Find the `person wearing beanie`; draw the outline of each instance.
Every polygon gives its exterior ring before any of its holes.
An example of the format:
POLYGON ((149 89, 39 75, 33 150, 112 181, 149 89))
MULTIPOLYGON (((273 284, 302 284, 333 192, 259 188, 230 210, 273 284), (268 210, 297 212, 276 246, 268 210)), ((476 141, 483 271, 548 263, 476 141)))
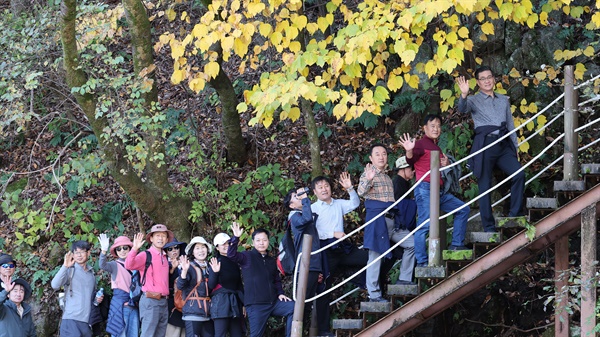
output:
POLYGON ((110 333, 112 337, 137 337, 139 334, 139 315, 138 308, 133 305, 130 301, 130 289, 133 273, 125 268, 125 259, 133 244, 131 240, 125 236, 120 236, 116 238, 112 246, 110 246, 110 254, 117 260, 109 262, 107 256, 107 250, 109 250, 109 237, 105 234, 100 234, 99 239, 101 247, 101 252, 99 260, 99 265, 100 269, 107 271, 111 274, 111 287, 113 290, 113 296, 111 302, 107 321, 106 332, 110 333))
POLYGON ((214 323, 215 331, 215 337, 225 337, 228 331, 231 337, 240 337, 244 335, 243 299, 243 286, 240 269, 237 264, 227 257, 227 251, 229 247, 230 236, 225 233, 219 233, 214 237, 213 241, 216 251, 216 258, 220 265, 220 270, 214 273, 218 284, 211 294, 211 317, 214 323))
POLYGON ((36 332, 32 317, 31 308, 25 301, 30 298, 32 291, 30 286, 25 280, 18 278, 12 281, 10 276, 2 274, 0 279, 5 285, 5 289, 0 291, 0 337, 37 337, 36 332))

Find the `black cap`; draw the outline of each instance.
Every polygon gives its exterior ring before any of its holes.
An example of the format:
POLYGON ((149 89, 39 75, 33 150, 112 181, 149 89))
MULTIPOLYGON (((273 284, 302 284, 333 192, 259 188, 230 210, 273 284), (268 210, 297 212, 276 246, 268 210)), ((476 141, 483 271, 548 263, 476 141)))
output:
POLYGON ((28 282, 21 278, 18 278, 12 281, 16 284, 14 285, 22 285, 24 289, 25 294, 24 299, 24 301, 29 299, 30 298, 32 294, 32 290, 28 282))

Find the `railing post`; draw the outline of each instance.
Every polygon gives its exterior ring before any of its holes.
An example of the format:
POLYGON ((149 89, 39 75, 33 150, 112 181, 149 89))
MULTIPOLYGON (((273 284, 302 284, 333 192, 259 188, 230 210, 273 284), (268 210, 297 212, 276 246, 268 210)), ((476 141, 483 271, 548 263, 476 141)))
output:
POLYGON ((570 326, 569 321, 569 314, 567 310, 567 305, 569 301, 568 281, 569 275, 568 271, 569 267, 569 240, 568 236, 564 236, 556 241, 555 246, 555 297, 556 301, 555 312, 555 337, 569 337, 570 326))
POLYGON ((598 336, 593 332, 597 322, 595 311, 597 295, 596 291, 597 287, 597 281, 595 278, 597 267, 595 263, 597 259, 597 214, 595 205, 591 205, 583 210, 581 214, 581 272, 582 276, 581 285, 581 336, 598 336))
POLYGON ((429 266, 441 266, 442 262, 440 238, 439 214, 440 198, 440 170, 439 172, 440 164, 439 151, 431 151, 430 168, 431 172, 430 179, 430 223, 429 246, 428 252, 429 262, 429 266))
POLYGON ((303 318, 305 303, 308 278, 310 259, 312 244, 312 236, 308 234, 303 234, 302 255, 300 262, 296 299, 291 330, 291 337, 301 337, 303 334, 303 318))
POLYGON ((564 131, 565 135, 564 142, 564 158, 563 181, 571 181, 578 180, 578 175, 577 171, 578 167, 578 144, 577 135, 574 130, 578 127, 578 96, 577 92, 574 88, 574 67, 568 64, 565 68, 565 78, 564 91, 565 89, 564 108, 565 112, 564 117, 564 131))

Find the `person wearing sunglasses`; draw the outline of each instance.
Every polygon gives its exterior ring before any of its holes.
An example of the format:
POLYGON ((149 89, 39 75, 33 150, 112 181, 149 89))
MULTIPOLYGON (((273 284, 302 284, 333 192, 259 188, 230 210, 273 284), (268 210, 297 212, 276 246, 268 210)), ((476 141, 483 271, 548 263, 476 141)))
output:
POLYGON ((99 268, 111 273, 111 286, 113 293, 108 316, 106 331, 115 337, 137 337, 139 334, 139 312, 137 307, 129 305, 130 299, 130 289, 133 273, 126 269, 124 265, 126 257, 133 245, 132 241, 126 236, 120 236, 116 238, 112 246, 110 246, 110 253, 116 260, 112 261, 108 261, 107 252, 110 240, 106 234, 100 234, 98 238, 101 248, 101 252, 99 260, 99 268))
MULTIPOLYGON (((8 254, 0 253, 0 276, 8 276, 11 280, 16 270, 16 263, 12 257, 12 256, 8 254)), ((0 291, 1 291, 6 288, 4 282, 0 282, 0 291)))
POLYGON ((180 273, 179 257, 184 251, 187 244, 184 242, 179 242, 175 237, 174 240, 164 245, 163 250, 165 251, 169 261, 169 288, 170 294, 167 300, 168 304, 169 317, 167 327, 166 337, 186 337, 185 323, 182 318, 182 313, 178 310, 175 309, 174 300, 174 284, 180 273))

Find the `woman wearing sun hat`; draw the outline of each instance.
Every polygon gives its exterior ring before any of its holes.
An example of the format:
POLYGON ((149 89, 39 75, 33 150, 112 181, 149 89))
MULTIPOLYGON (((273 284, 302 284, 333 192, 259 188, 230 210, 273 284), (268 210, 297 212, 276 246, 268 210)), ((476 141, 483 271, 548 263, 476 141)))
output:
POLYGON ((210 317, 210 294, 217 284, 215 273, 219 271, 220 265, 216 258, 212 258, 209 266, 208 257, 212 250, 212 246, 202 237, 194 237, 187 246, 185 250, 187 255, 180 258, 181 272, 177 282, 177 287, 182 290, 182 298, 187 301, 183 307, 182 312, 186 327, 186 337, 202 336, 203 337, 214 337, 214 327, 210 317))
POLYGON ((106 234, 100 234, 99 239, 101 250, 99 265, 101 269, 110 272, 111 276, 111 287, 113 290, 113 296, 110 305, 109 313, 107 321, 106 331, 114 337, 137 337, 139 334, 139 313, 137 307, 129 305, 130 296, 129 292, 132 278, 132 272, 126 269, 124 265, 126 256, 130 251, 133 245, 132 241, 125 236, 120 236, 116 238, 112 246, 110 246, 110 254, 118 260, 108 262, 106 253, 109 245, 109 239, 106 234))
POLYGON ((215 273, 218 284, 211 294, 211 317, 214 323, 215 329, 215 337, 225 337, 228 331, 231 337, 239 337, 243 336, 244 327, 243 306, 243 287, 240 270, 237 264, 227 257, 227 251, 229 247, 230 236, 225 233, 219 233, 214 237, 213 242, 217 252, 216 257, 220 264, 220 270, 215 273))

